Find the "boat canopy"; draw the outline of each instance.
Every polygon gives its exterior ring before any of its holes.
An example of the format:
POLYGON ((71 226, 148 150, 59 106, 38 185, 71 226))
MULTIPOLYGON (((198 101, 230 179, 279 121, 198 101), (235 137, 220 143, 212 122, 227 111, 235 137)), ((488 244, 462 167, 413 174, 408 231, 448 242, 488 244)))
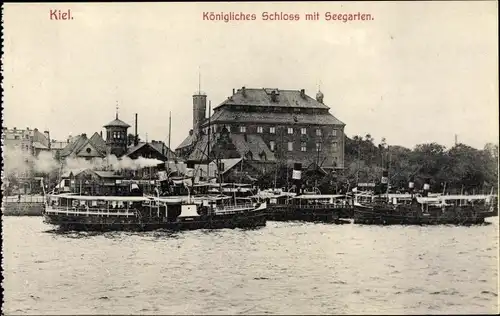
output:
POLYGON ((73 200, 90 201, 94 201, 98 200, 103 201, 133 201, 131 202, 139 201, 137 202, 150 200, 150 198, 143 196, 92 196, 80 195, 62 194, 60 195, 51 195, 48 197, 55 198, 64 198, 73 200))

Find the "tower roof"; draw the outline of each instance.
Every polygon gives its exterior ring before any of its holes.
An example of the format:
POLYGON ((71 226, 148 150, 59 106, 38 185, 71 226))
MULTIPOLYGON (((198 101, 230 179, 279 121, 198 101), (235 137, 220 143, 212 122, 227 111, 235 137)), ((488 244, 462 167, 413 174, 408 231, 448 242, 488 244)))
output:
POLYGON ((104 126, 105 128, 110 127, 120 127, 129 128, 130 126, 130 125, 117 118, 116 119, 112 121, 105 125, 104 126))

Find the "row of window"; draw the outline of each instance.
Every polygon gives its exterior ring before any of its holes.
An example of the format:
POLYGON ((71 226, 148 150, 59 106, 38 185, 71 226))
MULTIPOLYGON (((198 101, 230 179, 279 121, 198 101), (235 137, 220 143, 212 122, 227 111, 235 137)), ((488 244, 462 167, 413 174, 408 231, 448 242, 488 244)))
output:
MULTIPOLYGON (((257 129, 257 133, 264 133, 264 127, 258 125, 257 129)), ((303 127, 301 128, 300 129, 300 134, 305 135, 307 134, 307 128, 303 127)), ((275 134, 276 132, 276 128, 274 127, 269 127, 269 133, 271 134, 275 134)), ((294 134, 294 128, 290 127, 288 128, 287 129, 287 133, 291 135, 294 134)), ((239 131, 242 133, 246 133, 246 126, 240 126, 239 131)), ((317 136, 321 136, 322 134, 322 130, 318 128, 315 130, 317 136)), ((332 136, 337 136, 337 130, 332 130, 332 136)), ((230 126, 225 127, 230 131, 230 126)))
MULTIPOLYGON (((307 151, 307 143, 305 142, 301 142, 300 149, 303 153, 307 151)), ((269 143, 269 147, 271 151, 275 151, 276 147, 276 143, 274 141, 270 141, 269 143)), ((318 152, 318 151, 322 151, 322 143, 318 142, 315 145, 315 151, 318 152)), ((288 142, 287 147, 288 151, 293 151, 294 149, 293 142, 288 142)), ((338 143, 333 141, 332 145, 332 149, 334 152, 337 151, 338 147, 338 143)))
POLYGON ((112 132, 108 131, 107 134, 107 139, 111 138, 116 139, 126 139, 126 133, 124 132, 112 132))

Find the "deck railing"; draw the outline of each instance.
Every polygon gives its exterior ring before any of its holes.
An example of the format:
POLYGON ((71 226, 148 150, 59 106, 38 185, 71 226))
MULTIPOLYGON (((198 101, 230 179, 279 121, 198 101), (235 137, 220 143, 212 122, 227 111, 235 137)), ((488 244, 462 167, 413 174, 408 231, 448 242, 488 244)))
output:
POLYGON ((239 212, 243 210, 253 209, 254 207, 255 206, 251 203, 245 203, 243 204, 239 204, 227 206, 222 206, 224 207, 219 208, 214 212, 217 214, 230 214, 239 212))
POLYGON ((132 217, 136 216, 136 211, 128 209, 112 209, 114 210, 92 208, 84 209, 72 207, 48 207, 45 211, 46 214, 61 214, 83 216, 88 216, 93 215, 109 217, 118 216, 128 217, 132 217))
POLYGON ((6 203, 44 203, 44 196, 38 195, 21 195, 21 197, 17 196, 7 196, 3 197, 3 202, 6 203))
POLYGON ((312 205, 294 204, 289 204, 289 206, 293 207, 297 207, 305 209, 323 209, 342 208, 352 208, 352 205, 332 204, 316 205, 312 205))

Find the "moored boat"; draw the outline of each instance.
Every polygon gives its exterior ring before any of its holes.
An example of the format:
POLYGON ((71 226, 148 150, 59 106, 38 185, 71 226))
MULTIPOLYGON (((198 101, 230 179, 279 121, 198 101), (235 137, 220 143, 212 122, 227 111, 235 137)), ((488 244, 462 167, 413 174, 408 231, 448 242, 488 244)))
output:
POLYGON ((48 196, 49 201, 43 213, 45 222, 57 226, 62 230, 93 231, 125 230, 142 231, 159 229, 180 230, 230 228, 254 228, 266 225, 266 217, 264 211, 266 204, 252 204, 232 206, 224 204, 225 197, 220 198, 192 199, 181 197, 116 196, 84 196, 68 195, 48 196))
MULTIPOLYGON (((428 194, 429 186, 426 182, 423 189, 423 196, 419 194, 397 194, 363 195, 357 196, 354 205, 354 224, 361 224, 388 225, 394 224, 407 225, 437 225, 441 224, 462 225, 474 225, 484 223, 487 217, 497 216, 498 204, 497 196, 491 195, 452 195, 428 194)), ((410 188, 413 189, 413 183, 410 181, 410 188)))

